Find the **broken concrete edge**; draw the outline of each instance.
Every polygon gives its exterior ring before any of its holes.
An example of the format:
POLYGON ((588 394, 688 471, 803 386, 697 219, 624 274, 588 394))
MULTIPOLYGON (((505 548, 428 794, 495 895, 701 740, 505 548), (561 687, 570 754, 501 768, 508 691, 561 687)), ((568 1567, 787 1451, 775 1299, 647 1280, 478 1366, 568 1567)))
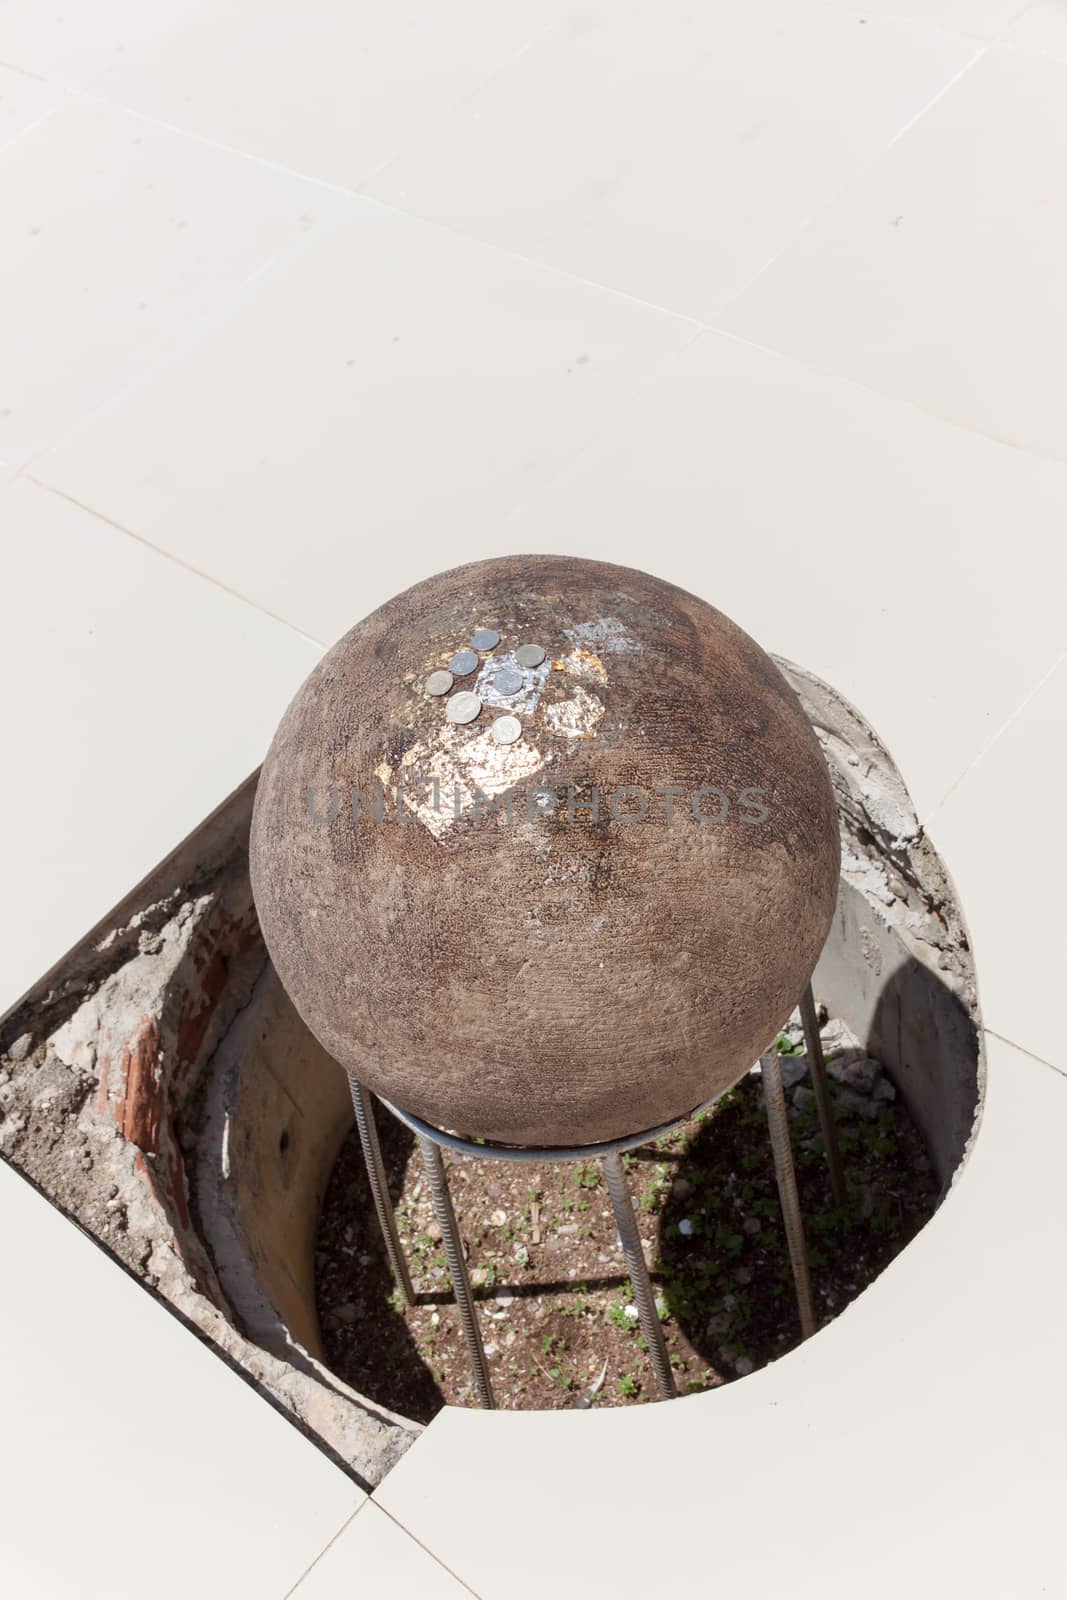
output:
POLYGON ((254 1339, 239 1327, 208 1244, 198 1228, 181 1134, 183 1117, 212 1076, 213 1057, 253 993, 266 961, 247 877, 247 836, 255 784, 254 774, 116 908, 7 1014, 0 1026, 0 1152, 331 1455, 364 1487, 376 1485, 422 1429, 358 1396, 298 1345, 277 1318, 254 1339))
POLYGON ((815 971, 814 981, 819 994, 882 1061, 926 1139, 944 1193, 956 1182, 979 1131, 985 1096, 986 1062, 971 938, 948 871, 920 823, 906 785, 885 745, 861 714, 839 691, 788 659, 774 657, 815 728, 830 769, 841 821, 841 891, 833 930, 815 971), (921 1071, 920 1062, 937 1064, 940 1072, 921 1071))

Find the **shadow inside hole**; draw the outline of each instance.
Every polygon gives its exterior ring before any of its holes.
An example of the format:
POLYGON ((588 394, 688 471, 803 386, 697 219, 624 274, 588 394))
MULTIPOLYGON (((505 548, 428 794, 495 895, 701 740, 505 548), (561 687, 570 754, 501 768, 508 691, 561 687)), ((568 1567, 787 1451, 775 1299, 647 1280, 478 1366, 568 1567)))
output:
MULTIPOLYGON (((420 1422, 428 1422, 444 1403, 443 1396, 402 1315, 395 1307, 395 1286, 379 1227, 357 1132, 353 1129, 342 1147, 330 1177, 321 1212, 316 1246, 317 1294, 327 1363, 341 1378, 368 1399, 420 1422), (345 1261, 344 1278, 335 1288, 322 1274, 324 1262, 345 1261)), ((390 1194, 395 1206, 402 1194, 407 1166, 417 1146, 413 1134, 393 1117, 377 1111, 376 1117, 390 1194)), ((442 1283, 439 1300, 446 1303, 452 1296, 447 1276, 442 1283)), ((420 1294, 419 1301, 426 1302, 432 1297, 420 1294)))
MULTIPOLYGON (((795 1293, 780 1210, 760 1077, 750 1073, 712 1108, 655 1143, 623 1156, 627 1183, 645 1238, 653 1238, 652 1281, 666 1315, 668 1347, 681 1393, 727 1381, 780 1356, 801 1341, 795 1293)), ((415 1139, 408 1129, 379 1107, 376 1113, 388 1182, 421 1308, 441 1307, 441 1326, 430 1334, 424 1309, 417 1338, 393 1285, 355 1129, 344 1144, 327 1189, 317 1241, 318 1299, 327 1363, 362 1395, 418 1421, 428 1421, 445 1402, 473 1404, 465 1349, 454 1316, 443 1315, 454 1303, 442 1245, 427 1234, 428 1195, 412 1206, 422 1166, 410 1174, 408 1202, 400 1205, 415 1139)), ((899 1092, 892 1100, 871 1095, 863 1105, 850 1087, 829 1083, 850 1199, 844 1207, 834 1204, 808 1077, 788 1094, 791 1137, 809 1254, 817 1321, 827 1323, 874 1279, 932 1215, 943 1191, 933 1162, 899 1092)), ((540 1195, 548 1234, 521 1267, 508 1258, 474 1294, 484 1308, 483 1336, 492 1341, 502 1313, 491 1299, 544 1301, 544 1321, 521 1327, 521 1356, 546 1375, 545 1351, 574 1347, 576 1302, 592 1302, 592 1317, 583 1324, 587 1356, 611 1355, 605 1318, 615 1323, 630 1291, 621 1260, 601 1254, 564 1278, 565 1255, 553 1255, 552 1227, 566 1216, 581 1217, 589 1197, 600 1211, 599 1246, 606 1250, 614 1233, 598 1163, 526 1166, 521 1182, 540 1195)), ((464 1160, 452 1195, 476 1276, 485 1272, 485 1212, 500 1201, 500 1168, 464 1160)), ((639 1329, 627 1320, 625 1367, 642 1373, 639 1329)), ((540 1396, 541 1405, 575 1404, 578 1380, 562 1393, 540 1396)), ((910 1063, 905 1056, 894 1068, 905 1077, 910 1063)))
MULTIPOLYGON (((779 1203, 760 1078, 753 1073, 667 1145, 641 1152, 642 1164, 650 1159, 667 1195, 659 1220, 658 1257, 653 1276, 657 1291, 686 1344, 723 1379, 742 1374, 784 1354, 801 1340, 794 1286, 779 1203)), ((857 1110, 832 1080, 830 1089, 849 1198, 845 1206, 834 1205, 815 1106, 789 1107, 790 1129, 818 1323, 832 1319, 877 1276, 922 1227, 938 1204, 939 1184, 922 1138, 899 1098, 868 1117, 857 1110)))

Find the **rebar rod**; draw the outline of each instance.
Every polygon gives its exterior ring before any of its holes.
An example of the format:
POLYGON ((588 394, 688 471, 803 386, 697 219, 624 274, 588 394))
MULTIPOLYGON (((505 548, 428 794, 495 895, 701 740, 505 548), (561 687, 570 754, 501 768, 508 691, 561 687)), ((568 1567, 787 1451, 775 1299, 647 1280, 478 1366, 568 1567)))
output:
POLYGON ((776 1046, 772 1045, 761 1057, 761 1076, 779 1196, 796 1293, 802 1336, 807 1338, 815 1332, 816 1328, 802 1218, 793 1160, 784 1090, 776 1046))
POLYGON ((387 1180, 371 1095, 354 1076, 348 1075, 353 1107, 366 1168, 379 1224, 393 1276, 408 1305, 415 1306, 415 1294, 401 1246, 387 1180))
POLYGON ((603 1156, 603 1167, 632 1286, 641 1329, 647 1344, 661 1399, 675 1398, 677 1392, 649 1275, 620 1156, 616 1151, 603 1156))
POLYGON ((847 1194, 827 1080, 825 1061, 818 1024, 812 987, 810 981, 801 995, 799 1006, 807 1056, 826 1160, 829 1172, 834 1203, 840 1206, 847 1202, 847 1194))
POLYGON ((475 1386, 483 1409, 495 1409, 495 1400, 458 1226, 450 1196, 441 1151, 437 1144, 427 1136, 420 1134, 418 1139, 454 1290, 455 1298, 470 1358, 475 1386))

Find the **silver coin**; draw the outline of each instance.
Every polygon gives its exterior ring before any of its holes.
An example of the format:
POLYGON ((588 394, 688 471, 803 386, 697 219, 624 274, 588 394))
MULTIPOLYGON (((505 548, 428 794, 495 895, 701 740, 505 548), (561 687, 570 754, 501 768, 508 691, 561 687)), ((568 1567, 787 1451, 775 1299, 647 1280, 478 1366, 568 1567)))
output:
POLYGON ((511 715, 504 715, 495 719, 491 726, 491 732, 494 739, 498 744, 509 745, 514 743, 521 737, 522 729, 519 719, 511 715))
POLYGON ((488 629, 481 629, 473 633, 470 642, 473 649, 477 651, 491 651, 499 644, 500 636, 498 632, 488 629))
POLYGON ((479 657, 474 651, 465 649, 458 652, 454 655, 449 664, 451 671, 457 676, 466 676, 475 670, 479 664, 479 657))
POLYGON ((460 691, 450 697, 446 705, 446 716, 451 722, 463 725, 471 722, 478 717, 482 708, 482 703, 478 696, 468 691, 460 691))
POLYGON ((523 667, 532 668, 539 666, 545 660, 546 652, 540 646, 533 644, 519 646, 515 653, 516 658, 523 667))
POLYGON ((492 680, 494 689, 503 696, 512 696, 516 694, 522 689, 524 681, 523 674, 510 668, 505 668, 498 672, 492 680))
POLYGON ((449 671, 443 669, 435 671, 428 676, 425 683, 425 689, 428 694, 435 696, 447 694, 452 687, 454 682, 453 674, 449 671))

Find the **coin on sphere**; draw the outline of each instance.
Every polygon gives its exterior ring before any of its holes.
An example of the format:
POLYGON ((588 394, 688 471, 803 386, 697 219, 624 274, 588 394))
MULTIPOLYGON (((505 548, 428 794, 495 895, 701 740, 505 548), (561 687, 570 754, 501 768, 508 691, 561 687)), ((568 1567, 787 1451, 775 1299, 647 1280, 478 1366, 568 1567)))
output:
POLYGON ((471 722, 479 716, 482 707, 480 698, 472 692, 466 691, 461 691, 450 697, 446 705, 446 717, 455 724, 466 724, 471 722))
POLYGON ((460 1134, 511 1143, 560 1146, 602 1142, 670 1122, 737 1083, 783 1026, 809 978, 832 922, 840 866, 836 805, 821 747, 793 691, 765 651, 708 601, 634 569, 561 556, 518 556, 478 562, 424 580, 356 624, 318 664, 285 713, 261 771, 249 851, 257 911, 274 968, 306 1025, 342 1067, 403 1110, 460 1134), (476 637, 488 616, 518 663, 544 667, 526 678, 519 738, 501 743, 497 725, 520 719, 484 716, 481 697, 464 689, 444 699, 427 691, 432 674, 476 637))
POLYGON ((504 715, 495 719, 491 726, 491 732, 494 739, 498 744, 507 745, 515 743, 521 736, 522 730, 519 719, 511 715, 504 715))

